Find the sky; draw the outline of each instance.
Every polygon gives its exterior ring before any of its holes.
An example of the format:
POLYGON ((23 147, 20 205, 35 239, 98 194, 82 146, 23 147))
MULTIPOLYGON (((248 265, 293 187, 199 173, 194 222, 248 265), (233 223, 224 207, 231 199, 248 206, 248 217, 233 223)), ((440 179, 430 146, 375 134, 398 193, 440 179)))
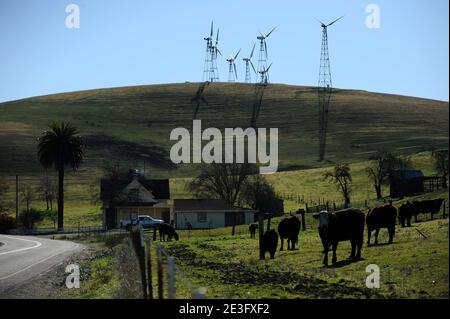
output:
MULTIPOLYGON (((226 58, 241 48, 241 58, 249 54, 259 32, 265 33, 278 26, 267 40, 271 82, 299 85, 317 85, 319 70, 322 30, 315 18, 329 22, 342 15, 346 16, 328 29, 331 70, 334 87, 421 97, 449 101, 449 0, 332 0, 312 1, 296 0, 222 1, 190 0, 0 0, 0 102, 47 94, 99 88, 166 83, 193 82, 202 81, 205 52, 204 36, 208 36, 211 20, 220 28, 219 48, 223 54, 218 61, 221 82, 229 79, 226 58), (80 28, 66 28, 66 6, 72 3, 78 5, 80 12, 80 28), (373 3, 379 8, 380 28, 368 28, 366 7, 373 3)), ((240 58, 237 62, 238 81, 244 79, 244 63, 240 58)))

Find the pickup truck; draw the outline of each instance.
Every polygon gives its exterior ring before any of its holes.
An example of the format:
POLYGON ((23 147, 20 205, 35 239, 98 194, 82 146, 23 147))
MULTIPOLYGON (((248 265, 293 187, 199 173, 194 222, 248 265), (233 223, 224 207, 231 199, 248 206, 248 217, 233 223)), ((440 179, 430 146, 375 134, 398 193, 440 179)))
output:
POLYGON ((137 219, 124 219, 120 220, 120 227, 123 228, 128 228, 139 223, 144 228, 151 228, 159 225, 164 223, 164 221, 160 219, 156 219, 150 216, 146 215, 138 215, 137 219))

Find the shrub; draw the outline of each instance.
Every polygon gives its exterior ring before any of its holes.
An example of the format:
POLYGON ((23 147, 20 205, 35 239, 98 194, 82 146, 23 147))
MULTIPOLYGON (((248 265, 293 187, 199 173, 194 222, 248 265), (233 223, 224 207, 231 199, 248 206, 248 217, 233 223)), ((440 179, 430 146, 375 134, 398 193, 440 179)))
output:
POLYGON ((19 221, 23 228, 28 230, 33 229, 36 223, 41 221, 44 219, 44 215, 42 211, 37 210, 33 208, 31 208, 28 210, 29 211, 25 210, 19 215, 19 221))
POLYGON ((0 233, 6 233, 10 230, 16 228, 16 219, 11 216, 5 213, 0 213, 0 233))

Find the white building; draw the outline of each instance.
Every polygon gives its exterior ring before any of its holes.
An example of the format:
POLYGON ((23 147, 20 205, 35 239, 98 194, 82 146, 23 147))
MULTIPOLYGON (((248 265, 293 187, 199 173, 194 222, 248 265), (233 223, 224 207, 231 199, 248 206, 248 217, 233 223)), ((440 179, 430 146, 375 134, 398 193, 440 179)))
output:
POLYGON ((224 200, 218 199, 174 199, 173 208, 173 212, 175 217, 176 229, 189 229, 191 225, 192 229, 205 229, 225 227, 234 225, 249 224, 255 222, 255 215, 256 211, 228 205, 224 200))

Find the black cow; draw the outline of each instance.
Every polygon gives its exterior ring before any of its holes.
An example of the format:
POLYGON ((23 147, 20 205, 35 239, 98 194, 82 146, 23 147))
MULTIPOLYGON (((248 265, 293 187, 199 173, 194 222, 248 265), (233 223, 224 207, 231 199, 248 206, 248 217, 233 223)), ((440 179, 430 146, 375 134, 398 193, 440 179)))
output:
POLYGON ((339 242, 342 241, 350 240, 352 248, 350 258, 351 259, 355 258, 355 252, 357 258, 361 258, 361 249, 363 244, 363 240, 365 221, 365 214, 358 209, 354 208, 349 208, 334 212, 329 212, 325 210, 319 213, 313 214, 313 217, 319 219, 319 234, 321 238, 324 250, 324 258, 323 263, 328 266, 328 252, 331 245, 333 252, 332 262, 333 264, 337 262, 336 250, 339 242))
POLYGON ((410 227, 411 226, 411 222, 412 216, 417 216, 417 212, 414 204, 409 201, 408 201, 404 203, 399 207, 398 214, 399 224, 403 227, 405 227, 406 222, 406 226, 410 227))
POLYGON ((278 234, 275 230, 271 229, 273 230, 266 231, 261 238, 261 258, 265 260, 265 256, 266 252, 269 252, 271 260, 272 259, 274 259, 277 248, 278 242, 278 234))
POLYGON ((300 233, 301 223, 297 217, 293 216, 292 217, 281 220, 278 226, 278 232, 281 239, 281 244, 280 251, 284 251, 283 250, 284 239, 287 239, 287 250, 295 250, 295 245, 298 241, 299 231, 300 233))
POLYGON ((417 215, 420 214, 425 214, 430 213, 431 215, 431 219, 433 219, 433 214, 438 214, 441 208, 442 204, 444 200, 442 198, 431 200, 416 201, 412 201, 416 209, 415 220, 417 223, 417 215))
POLYGON ((166 236, 167 234, 167 240, 170 241, 171 241, 173 237, 177 241, 179 240, 179 236, 175 230, 175 229, 173 226, 166 223, 159 225, 160 242, 161 241, 166 241, 165 235, 166 236))
POLYGON ((252 224, 249 226, 250 238, 255 238, 256 231, 258 228, 258 224, 252 224))
POLYGON ((380 228, 387 228, 389 233, 389 243, 393 243, 393 238, 395 234, 395 229, 397 218, 397 210, 394 206, 390 205, 383 205, 385 206, 376 207, 369 210, 366 217, 366 221, 368 233, 368 239, 367 244, 370 245, 371 232, 375 229, 375 244, 378 244, 378 236, 380 228))

